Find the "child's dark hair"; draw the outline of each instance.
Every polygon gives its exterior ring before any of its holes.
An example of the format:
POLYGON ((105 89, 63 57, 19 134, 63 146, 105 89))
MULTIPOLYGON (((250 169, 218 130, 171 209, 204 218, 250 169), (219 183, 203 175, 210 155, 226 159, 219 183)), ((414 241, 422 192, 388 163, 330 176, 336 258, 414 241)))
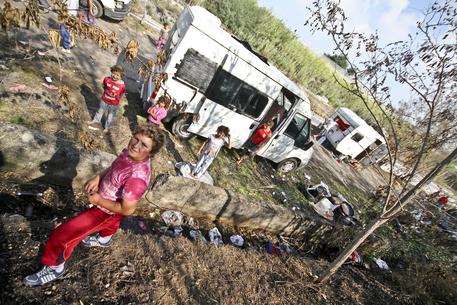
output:
POLYGON ((124 75, 124 70, 121 66, 117 65, 115 65, 111 67, 110 70, 112 73, 115 72, 119 73, 121 76, 122 78, 124 75))
POLYGON ((271 128, 274 126, 274 121, 275 120, 271 119, 269 120, 264 123, 264 126, 267 126, 271 128))
POLYGON ((227 127, 223 125, 220 125, 217 129, 216 133, 217 131, 217 133, 222 132, 226 135, 224 136, 229 136, 230 132, 230 129, 227 127))
POLYGON ((165 108, 168 108, 170 104, 170 98, 168 97, 169 96, 164 95, 160 96, 160 97, 158 101, 158 103, 163 103, 165 104, 165 108))
POLYGON ((153 146, 151 151, 151 155, 155 154, 162 148, 166 141, 164 132, 159 128, 150 124, 143 124, 136 127, 135 134, 141 134, 152 139, 153 143, 153 146))

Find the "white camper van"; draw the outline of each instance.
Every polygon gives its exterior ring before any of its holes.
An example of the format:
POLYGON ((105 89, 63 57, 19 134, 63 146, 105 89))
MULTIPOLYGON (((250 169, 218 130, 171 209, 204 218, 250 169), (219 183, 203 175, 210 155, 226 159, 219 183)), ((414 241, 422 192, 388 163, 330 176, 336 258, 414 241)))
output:
POLYGON ((333 121, 332 126, 325 133, 326 138, 335 151, 343 156, 347 156, 351 159, 355 160, 365 166, 375 163, 385 156, 386 152, 386 147, 384 138, 361 118, 351 110, 347 108, 338 108, 331 116, 329 119, 333 121))
POLYGON ((269 63, 263 56, 254 52, 246 42, 241 41, 224 30, 219 19, 200 6, 186 7, 169 33, 169 38, 165 47, 167 61, 163 68, 168 75, 168 79, 160 89, 159 96, 166 91, 180 106, 180 113, 173 121, 173 132, 182 139, 194 134, 207 137, 215 132, 217 126, 224 125, 230 128, 233 147, 240 148, 256 130, 259 125, 269 119, 275 119, 275 124, 271 139, 257 154, 278 163, 278 170, 286 172, 307 164, 313 152, 310 136, 310 125, 311 111, 309 101, 300 88, 269 63))

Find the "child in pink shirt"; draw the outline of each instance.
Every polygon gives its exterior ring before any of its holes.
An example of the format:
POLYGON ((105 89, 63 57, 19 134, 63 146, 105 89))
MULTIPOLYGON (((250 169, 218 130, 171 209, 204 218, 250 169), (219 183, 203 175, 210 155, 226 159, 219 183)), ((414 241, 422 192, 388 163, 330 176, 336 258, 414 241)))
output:
POLYGON ((170 101, 169 97, 163 95, 163 96, 160 97, 158 102, 154 105, 149 108, 147 112, 148 112, 148 121, 154 125, 158 127, 161 123, 162 119, 164 119, 167 115, 167 110, 169 106, 170 101))

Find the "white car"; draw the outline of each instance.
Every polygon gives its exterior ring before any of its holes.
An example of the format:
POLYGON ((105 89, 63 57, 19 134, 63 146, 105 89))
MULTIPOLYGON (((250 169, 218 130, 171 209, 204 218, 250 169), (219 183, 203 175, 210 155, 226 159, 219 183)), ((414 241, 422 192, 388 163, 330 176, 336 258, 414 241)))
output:
MULTIPOLYGON (((104 15, 109 18, 115 20, 123 20, 127 16, 130 11, 132 4, 133 0, 92 0, 92 8, 94 16, 98 18, 104 15)), ((80 4, 87 7, 88 0, 80 0, 80 4)))

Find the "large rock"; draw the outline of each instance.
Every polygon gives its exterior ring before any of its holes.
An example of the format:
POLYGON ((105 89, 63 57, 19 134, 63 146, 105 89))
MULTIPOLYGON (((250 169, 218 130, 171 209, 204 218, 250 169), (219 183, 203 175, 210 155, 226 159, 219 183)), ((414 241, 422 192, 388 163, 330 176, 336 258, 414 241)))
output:
POLYGON ((163 209, 171 209, 181 211, 185 214, 196 217, 203 216, 239 227, 245 227, 253 229, 261 229, 278 234, 290 235, 294 234, 307 235, 307 239, 319 238, 318 236, 326 235, 334 229, 332 224, 316 215, 312 209, 306 209, 302 212, 298 212, 279 206, 250 202, 239 195, 224 189, 182 177, 163 175, 157 178, 153 185, 152 190, 146 196, 146 201, 163 209))
POLYGON ((41 183, 46 183, 77 188, 81 188, 85 181, 99 171, 109 166, 116 156, 108 153, 98 151, 92 152, 83 149, 71 141, 53 136, 44 135, 37 131, 30 130, 22 126, 5 123, 0 123, 0 170, 5 171, 13 171, 22 177, 26 177, 26 179, 41 183))

